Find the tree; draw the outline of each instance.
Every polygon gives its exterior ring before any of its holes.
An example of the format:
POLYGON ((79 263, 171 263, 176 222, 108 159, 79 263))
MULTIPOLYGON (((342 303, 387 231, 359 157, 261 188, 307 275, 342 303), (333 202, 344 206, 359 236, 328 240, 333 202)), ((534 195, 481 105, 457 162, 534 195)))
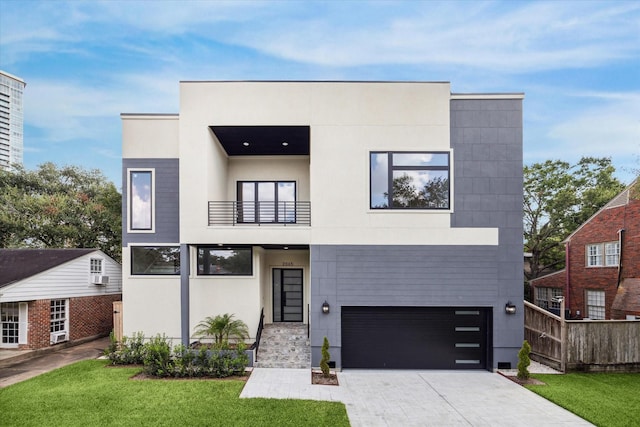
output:
POLYGON ((67 166, 60 168, 51 163, 44 163, 36 171, 29 171, 19 166, 12 172, 0 170, 0 246, 6 248, 19 247, 50 248, 97 248, 119 261, 121 257, 121 197, 113 183, 107 181, 100 171, 96 170, 87 171, 75 166, 67 166))
POLYGON ((247 326, 241 319, 233 320, 234 315, 226 313, 224 314, 213 317, 211 316, 207 317, 196 326, 195 336, 204 337, 213 337, 216 348, 223 348, 227 346, 229 338, 236 339, 246 339, 249 335, 247 326))
POLYGON ((322 348, 321 349, 321 353, 322 357, 320 363, 320 367, 323 374, 323 377, 328 378, 330 375, 330 368, 328 362, 330 361, 329 344, 328 338, 325 335, 323 342, 322 348))
POLYGON ((530 356, 531 347, 527 340, 524 340, 523 344, 521 348, 518 353, 517 376, 519 379, 524 380, 529 379, 530 375, 528 368, 530 364, 530 356))
POLYGON ((569 235, 623 189, 624 185, 613 176, 615 169, 608 158, 583 157, 574 165, 558 160, 548 160, 543 163, 538 163, 524 167, 524 240, 525 252, 531 252, 530 272, 525 271, 526 280, 531 280, 564 267, 564 249, 561 243, 569 235))

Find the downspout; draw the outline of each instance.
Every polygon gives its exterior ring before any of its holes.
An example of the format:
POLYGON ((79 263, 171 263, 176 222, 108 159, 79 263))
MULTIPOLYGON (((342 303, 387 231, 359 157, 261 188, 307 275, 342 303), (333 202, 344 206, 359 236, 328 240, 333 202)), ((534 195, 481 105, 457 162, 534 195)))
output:
MULTIPOLYGON (((570 311, 571 304, 570 306, 570 243, 568 240, 565 245, 565 273, 566 277, 565 282, 565 291, 563 301, 565 302, 564 307, 568 307, 570 311)), ((564 313, 560 314, 564 317, 564 313)))
POLYGON ((189 312, 190 299, 189 294, 189 269, 190 265, 189 252, 189 246, 186 244, 180 244, 180 307, 181 319, 180 317, 181 325, 181 342, 186 348, 189 344, 190 336, 190 326, 189 321, 190 317, 189 312))
POLYGON ((623 237, 625 230, 626 229, 621 229, 618 231, 619 237, 619 250, 618 271, 616 288, 619 288, 621 282, 622 268, 623 246, 623 237))

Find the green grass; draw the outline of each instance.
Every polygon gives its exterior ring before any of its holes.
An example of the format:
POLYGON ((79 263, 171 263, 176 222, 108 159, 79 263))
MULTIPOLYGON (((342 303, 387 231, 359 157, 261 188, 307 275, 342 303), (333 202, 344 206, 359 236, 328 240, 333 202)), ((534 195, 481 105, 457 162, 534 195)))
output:
POLYGON ((199 380, 151 380, 135 381, 128 378, 140 372, 141 368, 121 367, 105 367, 106 361, 89 360, 70 365, 0 390, 0 426, 151 426, 175 425, 196 426, 348 426, 349 422, 344 404, 337 402, 327 402, 284 399, 240 399, 239 395, 244 385, 244 381, 230 380, 221 381, 199 380))
POLYGON ((611 427, 638 426, 640 422, 640 373, 631 374, 613 373, 572 373, 563 375, 550 375, 536 374, 531 376, 547 384, 546 385, 526 386, 530 390, 563 407, 594 424, 603 427, 611 427))

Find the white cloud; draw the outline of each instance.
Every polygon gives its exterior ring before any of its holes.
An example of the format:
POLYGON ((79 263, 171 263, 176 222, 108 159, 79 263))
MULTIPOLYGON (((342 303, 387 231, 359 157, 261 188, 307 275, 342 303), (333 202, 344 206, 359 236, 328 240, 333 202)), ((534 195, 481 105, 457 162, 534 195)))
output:
POLYGON ((544 137, 546 144, 533 143, 526 151, 525 164, 555 158, 574 161, 584 156, 611 157, 618 170, 620 176, 628 182, 631 171, 640 169, 639 159, 640 153, 640 92, 625 93, 588 91, 572 94, 581 102, 591 106, 579 110, 550 126, 548 132, 544 137))
POLYGON ((5 26, 0 43, 9 61, 25 53, 72 49, 78 45, 100 46, 107 39, 121 49, 145 54, 149 58, 185 59, 178 52, 173 52, 169 43, 143 44, 137 34, 163 41, 184 37, 196 46, 214 43, 248 48, 265 55, 301 63, 333 67, 350 67, 377 64, 412 64, 461 66, 515 73, 596 66, 637 56, 640 50, 638 27, 639 6, 631 2, 443 2, 172 2, 76 2, 36 3, 34 7, 9 11, 1 22, 5 26))

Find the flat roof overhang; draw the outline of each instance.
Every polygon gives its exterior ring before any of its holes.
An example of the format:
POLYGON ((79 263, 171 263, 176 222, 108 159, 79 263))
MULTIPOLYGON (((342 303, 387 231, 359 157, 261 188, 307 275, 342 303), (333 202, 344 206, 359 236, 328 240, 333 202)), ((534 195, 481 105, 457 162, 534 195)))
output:
POLYGON ((310 133, 310 126, 222 126, 210 125, 210 129, 214 133, 229 156, 291 155, 309 155, 310 133))

